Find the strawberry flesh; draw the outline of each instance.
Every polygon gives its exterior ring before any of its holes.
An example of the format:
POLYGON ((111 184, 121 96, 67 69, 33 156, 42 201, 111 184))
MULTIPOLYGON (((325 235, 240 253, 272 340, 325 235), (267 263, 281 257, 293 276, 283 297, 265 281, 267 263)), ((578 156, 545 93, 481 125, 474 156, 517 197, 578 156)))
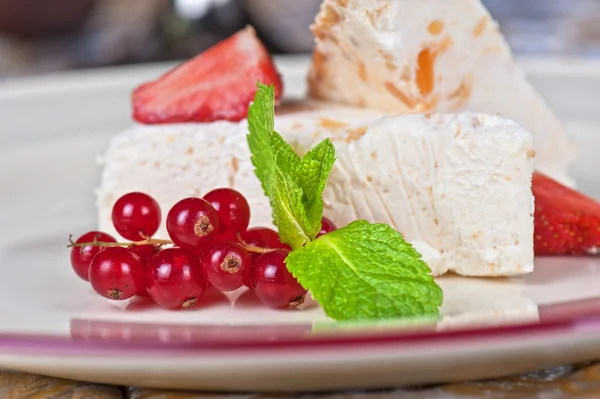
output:
POLYGON ((535 255, 583 255, 591 253, 600 246, 600 203, 595 200, 567 187, 544 175, 536 172, 533 176, 532 188, 535 199, 534 232, 535 232, 534 247, 535 255))
POLYGON ((137 122, 145 124, 157 124, 199 122, 211 122, 219 120, 239 121, 247 117, 249 106, 257 90, 257 82, 274 86, 276 100, 282 95, 283 87, 282 81, 269 53, 257 37, 254 29, 248 27, 205 51, 194 58, 176 67, 162 76, 158 80, 141 85, 133 92, 133 117, 137 122))

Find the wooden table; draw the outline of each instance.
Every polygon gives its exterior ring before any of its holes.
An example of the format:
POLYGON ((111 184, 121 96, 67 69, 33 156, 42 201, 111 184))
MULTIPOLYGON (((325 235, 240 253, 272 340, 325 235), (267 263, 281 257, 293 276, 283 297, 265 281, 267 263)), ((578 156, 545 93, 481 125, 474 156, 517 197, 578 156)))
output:
POLYGON ((558 367, 518 376, 489 381, 469 382, 438 386, 362 392, 358 391, 311 395, 287 393, 275 394, 234 394, 167 391, 134 387, 117 387, 65 380, 7 370, 0 370, 0 398, 5 399, 195 399, 221 398, 226 399, 282 399, 286 398, 317 399, 471 399, 479 398, 494 399, 588 399, 600 398, 600 362, 558 367))

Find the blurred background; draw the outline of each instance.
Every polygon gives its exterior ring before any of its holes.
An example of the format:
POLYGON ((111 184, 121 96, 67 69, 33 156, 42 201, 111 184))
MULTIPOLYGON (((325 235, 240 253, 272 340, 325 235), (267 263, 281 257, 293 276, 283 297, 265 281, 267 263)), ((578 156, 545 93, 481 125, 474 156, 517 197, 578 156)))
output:
MULTIPOLYGON (((0 79, 72 69, 186 59, 198 53, 248 24, 252 24, 272 52, 283 54, 309 53, 312 46, 312 36, 308 28, 319 7, 321 0, 0 0, 0 79)), ((499 23, 516 54, 600 57, 600 0, 484 0, 486 4, 499 23)))

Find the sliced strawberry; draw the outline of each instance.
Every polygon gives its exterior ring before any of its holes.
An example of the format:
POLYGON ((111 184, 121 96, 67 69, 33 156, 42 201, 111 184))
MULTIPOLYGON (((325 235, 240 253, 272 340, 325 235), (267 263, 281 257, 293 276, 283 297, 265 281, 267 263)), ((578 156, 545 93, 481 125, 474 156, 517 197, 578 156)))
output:
POLYGON ((536 255, 581 255, 589 253, 596 248, 600 247, 600 202, 597 201, 563 185, 539 173, 534 173, 532 184, 532 188, 535 199, 535 208, 534 229, 535 233, 534 247, 536 255))
POLYGON ((283 89, 282 81, 267 50, 257 37, 253 28, 248 27, 168 72, 157 80, 138 87, 133 93, 133 116, 136 121, 146 124, 198 122, 210 122, 218 120, 238 121, 247 117, 249 105, 253 99, 257 89, 257 82, 274 86, 276 100, 281 96, 283 89))

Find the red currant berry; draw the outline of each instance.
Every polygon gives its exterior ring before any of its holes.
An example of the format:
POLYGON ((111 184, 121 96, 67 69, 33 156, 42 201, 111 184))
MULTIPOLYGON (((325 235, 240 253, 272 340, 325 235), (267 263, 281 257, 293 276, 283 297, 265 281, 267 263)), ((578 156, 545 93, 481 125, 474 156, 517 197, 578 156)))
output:
POLYGON ((329 219, 323 216, 322 221, 322 226, 320 231, 317 235, 317 238, 323 235, 331 232, 336 230, 337 228, 335 224, 329 219))
POLYGON ((255 263, 259 256, 259 254, 251 253, 250 254, 251 258, 251 262, 250 267, 245 270, 242 276, 242 281, 244 286, 248 288, 252 289, 252 275, 254 268, 255 263))
POLYGON ((273 230, 268 228, 260 227, 256 227, 247 230, 241 234, 241 238, 249 245, 255 246, 260 248, 271 249, 291 249, 288 245, 282 243, 277 233, 273 230))
POLYGON ((144 285, 144 278, 143 267, 138 257, 125 248, 121 247, 109 247, 100 252, 95 256, 90 265, 89 274, 90 283, 95 291, 103 297, 115 300, 124 300, 132 297, 141 290, 144 285))
POLYGON ((235 239, 236 233, 246 231, 250 221, 250 208, 246 199, 242 194, 235 190, 227 188, 219 188, 208 193, 203 198, 212 205, 217 212, 221 225, 221 232, 226 232, 231 237, 235 239))
POLYGON ((166 248, 153 257, 145 268, 145 277, 146 285, 149 295, 157 305, 167 309, 186 309, 195 306, 199 300, 204 294, 208 286, 207 281, 203 274, 199 259, 188 251, 181 248, 166 248))
POLYGON ((202 259, 203 270, 212 286, 223 292, 232 291, 240 288, 243 284, 243 277, 250 268, 252 262, 249 252, 240 244, 235 242, 225 241, 215 241, 204 253, 202 259))
MULTIPOLYGON (((145 268, 148 263, 153 256, 159 251, 159 247, 152 245, 137 245, 128 248, 130 252, 136 255, 140 260, 143 267, 145 268)), ((144 285, 141 289, 136 295, 144 297, 149 297, 147 290, 144 283, 144 285)))
POLYGON ((212 205, 203 199, 197 198, 187 198, 176 203, 168 213, 166 223, 168 233, 172 241, 181 248, 201 248, 207 245, 218 235, 220 226, 218 216, 212 205))
POLYGON ((161 211, 158 202, 147 194, 136 192, 125 194, 125 195, 118 199, 114 205, 112 211, 112 221, 115 228, 120 235, 128 240, 137 241, 141 240, 145 237, 150 237, 154 235, 159 227, 161 219, 161 211))
POLYGON ((298 282, 294 276, 289 272, 284 262, 290 251, 280 249, 262 255, 258 258, 252 271, 252 284, 254 291, 260 300, 266 305, 275 308, 293 308, 303 303, 304 297, 307 292, 298 282))
POLYGON ((234 231, 228 230, 222 230, 215 236, 214 240, 225 241, 230 241, 239 242, 239 240, 238 233, 234 231))
MULTIPOLYGON (((89 271, 90 265, 94 256, 107 247, 95 246, 85 246, 83 247, 73 247, 70 254, 71 265, 78 276, 85 281, 89 281, 89 271)), ((109 242, 113 243, 117 241, 111 236, 105 233, 96 231, 92 231, 83 235, 77 239, 76 243, 84 243, 97 241, 98 242, 109 242)))
MULTIPOLYGON (((292 250, 289 246, 281 242, 277 232, 271 229, 262 227, 257 227, 249 229, 243 233, 241 235, 242 240, 249 245, 265 249, 285 249, 292 250)), ((246 276, 244 280, 244 285, 252 289, 250 277, 246 276)), ((253 265, 261 254, 257 253, 251 253, 253 265)))
POLYGON ((130 252, 138 256, 143 266, 146 266, 151 258, 155 256, 159 251, 159 247, 152 245, 136 245, 128 247, 130 252))

